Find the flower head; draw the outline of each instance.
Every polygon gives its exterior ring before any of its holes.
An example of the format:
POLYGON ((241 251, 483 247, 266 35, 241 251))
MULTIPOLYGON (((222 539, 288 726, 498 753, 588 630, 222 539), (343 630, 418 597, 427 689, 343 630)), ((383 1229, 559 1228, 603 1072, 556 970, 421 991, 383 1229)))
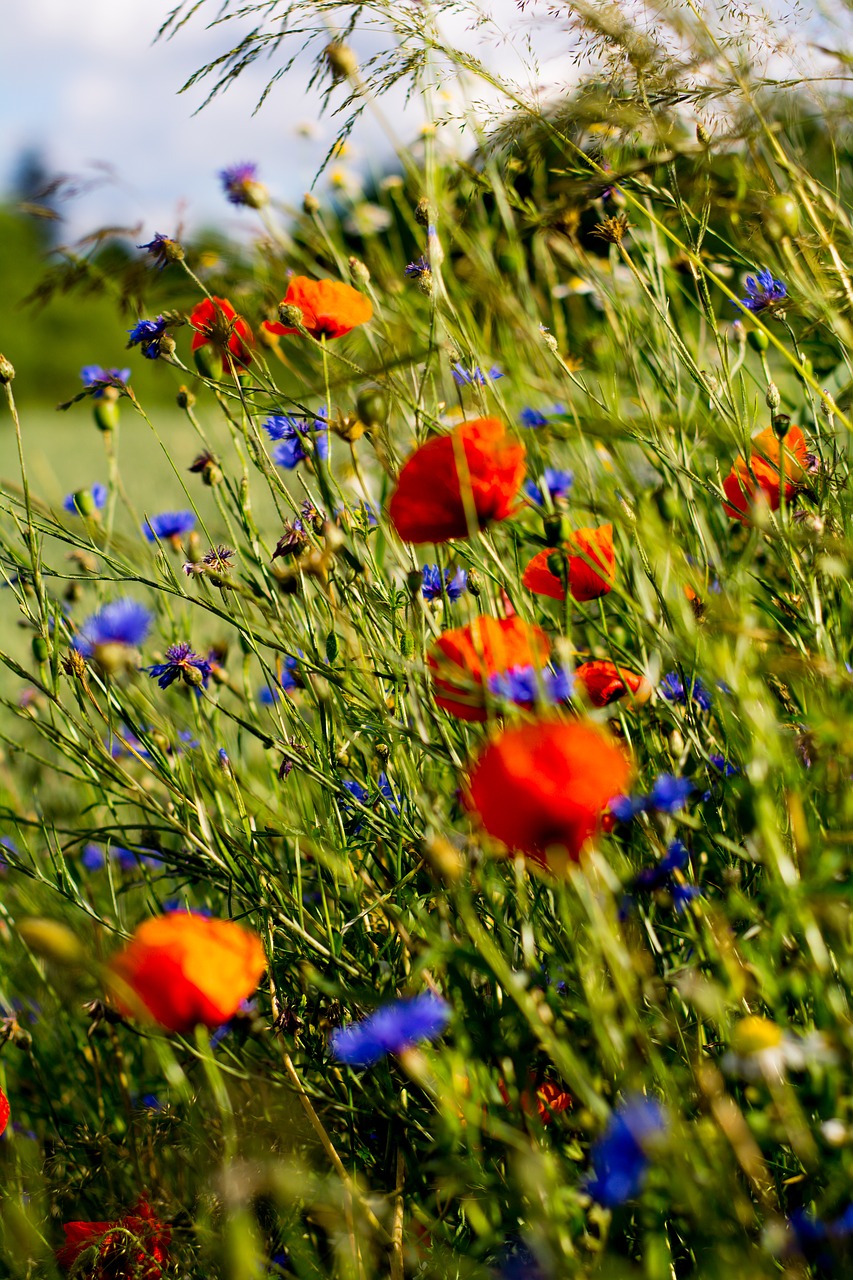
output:
POLYGON ((707 711, 711 709, 712 701, 710 692, 699 678, 695 677, 689 691, 685 689, 685 685, 677 672, 670 672, 663 677, 659 686, 659 693, 667 702, 684 705, 691 701, 695 702, 702 710, 707 711))
POLYGON ((389 507, 389 514, 399 536, 406 542, 444 542, 457 537, 465 537, 495 521, 509 517, 524 474, 525 447, 509 440, 503 423, 493 417, 464 422, 449 433, 431 438, 410 455, 401 470, 389 507))
POLYGON ((161 270, 170 262, 181 262, 184 258, 184 251, 181 245, 173 239, 160 233, 155 233, 152 241, 142 245, 138 245, 137 248, 147 251, 153 259, 156 266, 161 270))
POLYGON ((153 542, 159 539, 164 540, 177 540, 194 528, 197 519, 192 511, 176 511, 161 513, 150 518, 143 526, 143 531, 148 541, 153 542))
POLYGON ((566 858, 577 860, 586 841, 593 835, 611 796, 624 791, 632 772, 629 759, 613 738, 596 726, 578 721, 544 720, 508 729, 488 744, 472 765, 465 799, 468 807, 477 813, 486 831, 512 849, 528 855, 533 861, 556 870, 566 858))
POLYGON ((605 1207, 612 1208, 636 1197, 642 1189, 649 1163, 648 1144, 665 1131, 665 1118, 657 1101, 638 1095, 626 1099, 612 1115, 604 1133, 593 1146, 591 1152, 593 1175, 586 1188, 590 1196, 605 1207))
POLYGON ((504 376, 499 367, 493 364, 486 375, 479 366, 466 367, 457 361, 452 367, 452 374, 454 382, 459 386, 472 385, 485 386, 496 381, 504 376))
POLYGON ((596 527, 576 530, 562 551, 545 547, 528 563, 522 579, 523 585, 533 592, 560 600, 565 599, 566 591, 563 574, 567 577, 568 592, 576 601, 584 602, 599 598, 611 591, 615 578, 615 556, 611 523, 596 527))
POLYGON ((548 660, 550 645, 543 630, 518 618, 498 619, 487 616, 479 616, 466 626, 444 632, 432 646, 427 660, 433 675, 435 701, 440 708, 459 719, 485 721, 488 715, 485 685, 490 685, 494 678, 510 672, 527 669, 533 674, 541 672, 548 660))
POLYGON ((451 569, 444 570, 444 584, 442 588, 442 581, 438 565, 423 565, 422 574, 422 594, 425 599, 430 601, 442 598, 442 589, 450 602, 456 601, 467 589, 468 575, 464 569, 460 568, 451 576, 451 569))
POLYGON ((98 1280, 159 1280, 168 1261, 168 1252, 171 1239, 171 1228, 159 1220, 143 1196, 126 1215, 114 1221, 89 1222, 77 1221, 64 1224, 65 1242, 56 1252, 57 1262, 66 1270, 98 1280), (86 1259, 81 1267, 76 1269, 80 1258, 86 1259))
MULTIPOLYGON (((745 524, 750 523, 754 506, 761 504, 773 511, 780 509, 783 484, 780 469, 782 465, 782 447, 772 428, 767 428, 751 440, 751 453, 748 460, 739 454, 723 484, 726 501, 723 508, 727 515, 745 524)), ((801 430, 795 426, 790 428, 784 442, 784 493, 786 505, 792 501, 803 481, 807 460, 807 445, 801 430)))
POLYGON ((229 202, 237 206, 244 206, 258 209, 268 202, 267 188, 257 180, 258 166, 254 163, 243 163, 227 167, 220 171, 218 175, 229 202))
POLYGON ((407 278, 419 280, 423 278, 431 275, 431 267, 427 258, 423 254, 421 257, 406 266, 404 273, 407 278))
MULTIPOLYGON (((301 313, 301 325, 315 339, 342 337, 371 319, 373 312, 372 304, 369 298, 345 283, 329 279, 316 281, 303 276, 296 276, 291 279, 281 307, 296 307, 301 313)), ((298 333, 298 329, 282 323, 265 322, 264 327, 271 334, 284 335, 298 333)))
POLYGON ((524 490, 530 501, 540 506, 545 505, 545 493, 549 495, 553 503, 565 497, 571 489, 573 484, 573 472, 566 470, 553 469, 549 467, 544 470, 541 487, 532 481, 525 482, 524 490))
POLYGON ((300 683, 297 678, 299 657, 303 656, 300 651, 299 655, 286 654, 279 663, 277 672, 278 682, 277 687, 273 688, 266 686, 261 689, 258 696, 260 701, 266 705, 273 705, 280 698, 280 691, 290 692, 299 687, 300 683))
POLYGON ((84 621, 73 641, 74 647, 86 656, 93 656, 98 650, 108 646, 122 646, 133 649, 143 642, 151 629, 153 614, 142 604, 126 597, 110 603, 84 621))
POLYGON ((110 960, 109 969, 115 981, 115 998, 123 1012, 138 1013, 141 1005, 165 1029, 184 1033, 199 1024, 214 1029, 234 1016, 242 1001, 252 994, 267 964, 260 938, 231 920, 213 919, 181 912, 149 919, 139 926, 127 946, 110 960))
POLYGON ((159 687, 164 689, 180 678, 187 684, 196 688, 200 686, 206 687, 211 671, 210 663, 194 652, 188 643, 181 642, 167 649, 165 662, 145 667, 151 678, 157 678, 159 687))
POLYGON ((489 678, 489 688, 497 697, 523 707, 531 707, 541 702, 552 705, 567 701, 571 697, 573 686, 573 677, 562 668, 542 670, 531 665, 512 667, 504 672, 496 673, 489 678))
POLYGON ((190 348, 195 352, 209 344, 216 355, 220 357, 223 369, 228 370, 232 362, 238 369, 247 366, 252 360, 250 348, 254 343, 252 331, 246 321, 237 314, 228 300, 213 296, 197 304, 188 320, 194 332, 190 348))
POLYGON ((531 407, 526 407, 519 413, 519 421, 522 426, 528 429, 538 429, 549 425, 552 417, 560 415, 565 412, 564 404, 556 403, 547 413, 531 407))
POLYGON ((105 506, 108 494, 105 485, 96 482, 90 488, 78 490, 67 495, 63 501, 63 509, 71 514, 78 515, 88 515, 95 511, 101 510, 105 506))
POLYGON ((156 320, 140 319, 129 331, 128 347, 140 345, 143 356, 154 361, 163 353, 163 343, 168 323, 161 314, 156 320))
POLYGON ((637 704, 647 701, 651 694, 651 685, 645 676, 633 672, 626 668, 620 667, 608 660, 592 660, 578 666, 574 673, 576 681, 582 686, 589 701, 594 707, 603 707, 629 694, 637 704))
POLYGON ((329 456, 329 440, 325 409, 320 409, 315 420, 285 415, 271 415, 263 424, 263 428, 277 445, 272 454, 273 461, 279 466, 291 471, 314 451, 322 461, 329 456))
POLYGON ((390 1053, 400 1053, 422 1042, 436 1039, 443 1031, 450 1017, 450 1006, 438 995, 428 992, 411 998, 400 1000, 379 1009, 363 1021, 334 1031, 330 1039, 330 1051, 339 1060, 351 1066, 370 1066, 390 1053))
POLYGON ((740 300, 743 306, 754 314, 758 314, 767 311, 774 312, 780 310, 780 305, 787 296, 787 288, 783 282, 774 278, 768 269, 758 270, 755 276, 747 276, 745 280, 745 288, 747 296, 740 300))
POLYGON ((130 369, 107 369, 94 365, 90 365, 82 368, 80 377, 85 388, 89 390, 93 399, 102 399, 106 390, 121 391, 126 390, 126 385, 131 373, 130 369))

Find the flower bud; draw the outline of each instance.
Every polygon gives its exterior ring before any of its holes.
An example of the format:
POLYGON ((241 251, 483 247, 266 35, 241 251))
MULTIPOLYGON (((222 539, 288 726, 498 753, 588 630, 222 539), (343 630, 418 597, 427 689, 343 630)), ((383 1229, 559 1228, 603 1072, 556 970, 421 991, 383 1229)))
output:
POLYGON ((201 472, 202 482, 209 487, 214 487, 222 483, 223 479, 223 474, 220 468, 215 461, 211 460, 205 464, 201 472))
POLYGON ((176 400, 177 406, 183 410, 191 409, 196 402, 196 397, 186 385, 181 385, 176 395, 176 400))
POLYGON ((415 640, 412 632, 407 630, 400 635, 399 642, 400 655, 407 660, 413 659, 415 655, 415 640))
POLYGON ((98 518, 98 509, 91 491, 87 489, 82 489, 73 493, 73 500, 76 508, 80 515, 89 518, 98 518))
POLYGON ((44 636, 36 635, 32 637, 31 646, 33 655, 36 661, 40 663, 47 661, 50 654, 50 648, 48 643, 44 636))
POLYGON ((704 147, 710 146, 711 136, 701 122, 696 125, 696 133, 697 141, 704 147))
POLYGON ((780 193, 770 198, 766 203, 763 210, 764 229, 769 239, 777 241, 787 237, 793 237, 797 235, 799 228, 799 209, 796 201, 790 194, 780 193))
POLYGON ((784 440, 788 433, 791 423, 790 415, 780 414, 774 414, 772 421, 773 432, 780 441, 784 440))
POLYGON ((304 328, 304 317, 301 308, 292 303, 281 303, 278 309, 279 318, 281 323, 287 327, 292 328, 304 328))
POLYGON ((99 430, 106 433, 116 429, 119 424, 119 410, 118 401, 105 398, 93 402, 93 415, 95 423, 99 430))
POLYGON ((774 412, 780 408, 781 404, 781 395, 778 388, 775 383, 771 382, 767 386, 765 398, 766 405, 774 412))
POLYGON ((358 69, 358 61, 352 50, 342 42, 333 42, 326 47, 324 51, 327 62, 335 80, 347 78, 355 74, 358 69))
POLYGON ((387 420, 388 414, 388 401, 387 396, 383 389, 377 386, 365 386, 359 391, 356 402, 358 417, 368 428, 372 428, 383 425, 387 420))
POLYGON ((468 570, 467 588, 468 592, 476 598, 480 596, 482 589, 482 585, 480 575, 475 569, 468 570))
POLYGON ((319 213, 321 206, 319 201, 310 191, 303 196, 303 210, 306 215, 313 216, 319 213))
POLYGON ((62 965, 73 966, 81 964, 85 958, 85 951, 78 937, 66 926, 57 921, 41 918, 29 917, 18 922, 17 931, 28 948, 37 955, 62 965))
POLYGON ((4 385, 10 383, 15 378, 15 371, 14 367, 11 363, 4 355, 0 354, 0 384, 4 385))
POLYGON ((433 221, 431 205, 427 197, 422 197, 418 202, 414 211, 414 217, 416 222, 420 225, 427 226, 433 221))
POLYGON ((200 669, 195 666, 184 666, 181 672, 184 683, 192 687, 200 687, 204 681, 204 674, 200 669))
POLYGON ((750 329, 747 335, 747 340, 751 348, 757 352, 762 353, 767 351, 769 344, 769 340, 766 334, 762 330, 750 329))
POLYGON ((742 347, 747 343, 747 334, 745 326, 740 319, 733 321, 731 328, 731 334, 737 344, 742 347))
POLYGON ((371 277, 370 272, 365 263, 354 256, 349 256, 348 263, 351 276, 355 283, 365 286, 370 282, 371 277))

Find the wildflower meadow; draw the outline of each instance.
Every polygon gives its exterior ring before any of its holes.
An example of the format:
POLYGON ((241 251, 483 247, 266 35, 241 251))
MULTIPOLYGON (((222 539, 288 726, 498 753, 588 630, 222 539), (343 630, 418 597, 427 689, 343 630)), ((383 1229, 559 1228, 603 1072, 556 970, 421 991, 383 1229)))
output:
POLYGON ((853 786, 853 506, 849 486, 853 391, 853 114, 846 49, 796 32, 801 18, 710 0, 657 5, 521 0, 499 32, 475 3, 183 2, 165 17, 162 40, 204 20, 222 53, 190 76, 215 96, 261 58, 270 69, 265 111, 286 111, 295 58, 309 59, 337 138, 298 209, 250 156, 222 156, 222 213, 244 233, 217 240, 149 223, 136 240, 115 229, 51 250, 32 296, 75 308, 76 351, 92 305, 113 315, 45 428, 11 329, 0 360, 5 469, 0 490, 0 1086, 0 1250, 3 1274, 16 1278, 398 1280, 714 1280, 848 1276, 853 1265, 853 786), (527 40, 534 29, 571 49, 572 75, 545 91, 527 40), (388 162, 359 169, 348 153, 368 118, 390 138, 388 162), (483 40, 527 58, 524 76, 487 60, 483 40), (423 116, 405 144, 392 106, 404 95, 423 116), (229 19, 250 13, 252 28, 233 46, 229 19))

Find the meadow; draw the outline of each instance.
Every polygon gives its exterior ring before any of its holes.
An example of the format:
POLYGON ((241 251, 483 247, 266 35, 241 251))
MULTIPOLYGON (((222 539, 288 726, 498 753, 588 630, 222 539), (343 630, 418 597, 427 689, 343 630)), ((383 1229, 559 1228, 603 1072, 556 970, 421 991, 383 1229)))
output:
POLYGON ((842 52, 837 83, 777 83, 745 65, 744 10, 667 5, 652 25, 627 7, 556 7, 542 19, 577 29, 579 82, 547 104, 447 42, 428 6, 257 5, 257 32, 206 73, 223 84, 289 24, 305 39, 344 123, 408 75, 428 123, 395 172, 360 187, 340 143, 335 201, 307 194, 301 216, 285 220, 272 175, 223 159, 222 197, 258 219, 248 248, 155 234, 148 244, 53 251, 49 286, 80 309, 114 303, 114 333, 48 409, 33 396, 8 323, 0 363, 0 566, 3 578, 0 713, 0 1125, 2 1268, 11 1277, 360 1280, 672 1280, 847 1276, 853 1250, 853 1065, 850 871, 853 819, 850 443, 853 171, 842 52), (490 118, 464 117, 475 144, 462 160, 441 141, 448 79, 500 96, 490 118), (383 54, 356 55, 363 28, 386 42, 383 54))

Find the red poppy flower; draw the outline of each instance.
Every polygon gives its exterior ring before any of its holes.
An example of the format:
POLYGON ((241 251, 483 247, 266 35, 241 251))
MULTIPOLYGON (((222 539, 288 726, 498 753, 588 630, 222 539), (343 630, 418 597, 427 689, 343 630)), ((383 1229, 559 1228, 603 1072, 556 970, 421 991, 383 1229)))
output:
MULTIPOLYGON (((739 455, 722 485, 727 499, 723 507, 727 515, 744 523, 750 523, 750 509, 757 503, 765 503, 771 511, 779 510, 781 482, 780 473, 781 445, 772 428, 767 428, 752 440, 752 451, 748 462, 739 455)), ((807 446, 801 430, 795 426, 790 428, 784 443, 784 490, 786 504, 793 499, 802 481, 807 459, 807 446)))
POLYGON ((0 1088, 0 1135, 4 1132, 10 1117, 10 1107, 7 1096, 4 1091, 0 1088))
POLYGON ((228 300, 216 297, 205 299, 194 308, 188 321, 195 332, 190 346, 193 352, 209 344, 222 360, 223 368, 229 368, 229 358, 238 367, 244 367, 251 362, 250 346, 254 345, 253 334, 247 322, 237 314, 228 300))
MULTIPOLYGON (((295 276, 291 280, 281 305, 291 305, 300 308, 304 328, 316 339, 341 337, 370 320, 373 313, 372 303, 368 297, 345 283, 328 279, 318 281, 302 276, 295 276)), ((298 329, 276 322, 264 322, 263 328, 269 333, 281 335, 299 333, 298 329)))
MULTIPOLYGON (((580 603, 601 597, 610 591, 615 580, 615 556, 611 523, 594 528, 577 529, 564 547, 568 555, 568 586, 571 597, 580 603), (600 568, 601 573, 589 563, 591 561, 600 568)), ((546 547, 529 562, 523 576, 523 585, 535 593, 563 601, 566 593, 560 577, 553 571, 551 558, 560 553, 546 547)))
POLYGON ((479 816, 486 831, 514 850, 528 855, 536 863, 557 870, 563 860, 556 851, 559 846, 571 860, 577 860, 586 841, 594 834, 602 813, 613 796, 627 793, 632 770, 629 760, 613 739, 598 727, 577 721, 547 720, 508 729, 489 744, 474 763, 469 778, 466 802, 479 816))
POLYGON ((593 660, 581 664, 574 672, 575 678, 583 687, 589 701, 596 707, 604 707, 629 693, 633 696, 634 702, 641 703, 648 701, 652 691, 650 682, 642 675, 635 673, 608 660, 593 660))
POLYGON ((110 969, 120 983, 115 998, 124 1012, 135 1014, 134 1002, 140 1002, 160 1025, 172 1031, 187 1032, 197 1025, 217 1027, 232 1017, 242 1002, 254 991, 267 963, 259 937, 231 921, 208 918, 185 912, 175 912, 148 920, 138 927, 129 944, 110 961, 110 969))
POLYGON ((543 667, 547 662, 550 649, 549 641, 542 630, 515 617, 499 619, 481 615, 464 627, 444 632, 433 646, 428 656, 428 662, 434 676, 434 694, 437 705, 457 718, 473 721, 484 721, 487 717, 483 687, 490 677, 517 667, 543 667))
POLYGON ((76 1221, 64 1224, 65 1244, 56 1250, 57 1261, 65 1270, 71 1270, 81 1255, 90 1250, 85 1275, 93 1280, 159 1280, 168 1261, 168 1249, 171 1238, 171 1228, 159 1220, 143 1196, 126 1216, 115 1221, 89 1222, 76 1221))
POLYGON ((431 438, 411 455, 403 465, 389 508, 390 518, 403 541, 441 543, 454 538, 467 537, 476 529, 483 529, 492 521, 504 520, 510 513, 525 473, 525 446, 510 439, 502 422, 494 418, 482 418, 461 424, 449 433, 431 438))
MULTIPOLYGON (((521 1092, 519 1099, 522 1111, 527 1115, 532 1115, 534 1103, 540 1120, 543 1125, 550 1124, 554 1115, 572 1107, 573 1101, 572 1096, 554 1082, 545 1081, 535 1086, 535 1073, 530 1073, 530 1088, 521 1092), (533 1097, 529 1090, 533 1089, 533 1097)), ((510 1105, 510 1096, 504 1080, 498 1080, 498 1087, 505 1104, 510 1105)))

